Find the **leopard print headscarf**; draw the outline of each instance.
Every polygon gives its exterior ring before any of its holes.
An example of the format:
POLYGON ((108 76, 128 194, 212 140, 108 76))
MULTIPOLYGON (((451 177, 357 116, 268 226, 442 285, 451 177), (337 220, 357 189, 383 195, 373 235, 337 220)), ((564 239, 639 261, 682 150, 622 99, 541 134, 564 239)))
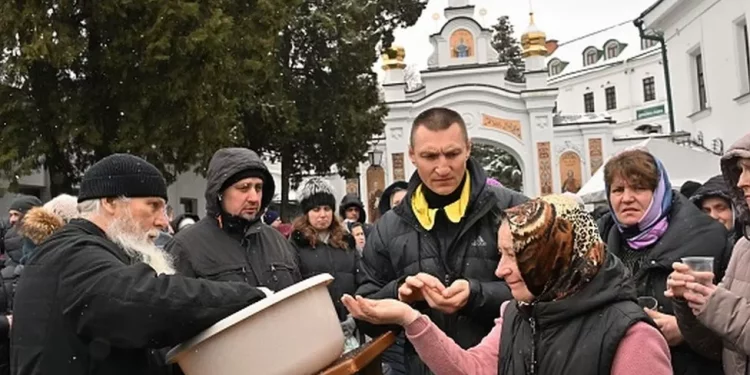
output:
POLYGON ((560 195, 550 195, 529 201, 516 207, 506 210, 507 219, 513 239, 513 244, 520 273, 530 292, 536 297, 536 301, 550 301, 562 299, 578 291, 597 274, 605 258, 605 247, 600 238, 597 226, 591 215, 570 198, 560 195))

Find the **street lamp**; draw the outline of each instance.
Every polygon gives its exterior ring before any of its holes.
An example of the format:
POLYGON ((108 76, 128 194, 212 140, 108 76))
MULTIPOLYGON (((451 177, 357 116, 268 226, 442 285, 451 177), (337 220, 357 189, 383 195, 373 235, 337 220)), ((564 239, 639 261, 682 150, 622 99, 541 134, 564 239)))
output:
POLYGON ((369 152, 369 161, 371 166, 375 166, 377 167, 381 166, 382 162, 383 155, 383 151, 382 151, 378 149, 373 149, 373 150, 369 152))

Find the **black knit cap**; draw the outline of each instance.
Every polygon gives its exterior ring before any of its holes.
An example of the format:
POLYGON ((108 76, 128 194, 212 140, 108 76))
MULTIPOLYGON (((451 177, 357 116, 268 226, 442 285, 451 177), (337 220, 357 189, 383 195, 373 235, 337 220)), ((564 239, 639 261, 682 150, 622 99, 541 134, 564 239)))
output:
POLYGON ((20 195, 13 200, 9 208, 9 211, 16 211, 20 212, 24 214, 32 208, 42 206, 42 203, 40 199, 34 196, 26 195, 20 195))
POLYGON ((298 193, 298 199, 303 213, 305 214, 316 207, 323 206, 329 206, 334 212, 336 208, 336 201, 333 187, 326 181, 318 177, 314 177, 305 182, 305 183, 298 193))
POLYGON ((78 197, 79 203, 87 200, 118 197, 122 196, 130 198, 143 197, 159 197, 167 200, 167 187, 165 179, 159 170, 153 165, 141 158, 130 154, 113 154, 97 162, 86 171, 83 177, 78 197))

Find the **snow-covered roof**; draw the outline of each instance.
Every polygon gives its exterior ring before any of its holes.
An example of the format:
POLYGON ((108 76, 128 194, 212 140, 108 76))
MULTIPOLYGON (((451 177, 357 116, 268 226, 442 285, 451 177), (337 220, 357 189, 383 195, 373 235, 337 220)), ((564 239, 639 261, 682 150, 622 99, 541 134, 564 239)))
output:
POLYGON ((557 80, 568 79, 603 69, 637 57, 658 53, 660 47, 656 44, 646 49, 641 49, 641 40, 638 29, 633 25, 632 21, 626 21, 566 42, 559 43, 558 47, 547 59, 548 64, 554 60, 559 60, 565 65, 560 73, 550 77, 550 80, 557 80), (593 46, 599 53, 598 59, 594 64, 584 65, 584 52, 593 46), (610 41, 617 41, 621 49, 616 57, 607 59, 606 48, 610 41))

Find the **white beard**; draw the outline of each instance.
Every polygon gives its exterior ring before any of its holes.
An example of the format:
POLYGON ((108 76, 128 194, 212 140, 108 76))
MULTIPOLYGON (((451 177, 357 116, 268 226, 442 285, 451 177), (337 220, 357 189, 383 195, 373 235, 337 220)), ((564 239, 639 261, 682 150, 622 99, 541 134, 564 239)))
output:
POLYGON ((158 274, 164 274, 171 275, 176 273, 173 264, 173 259, 168 253, 154 245, 153 240, 158 234, 158 230, 145 231, 140 228, 133 218, 128 209, 124 215, 115 219, 110 225, 107 231, 107 236, 124 250, 131 258, 149 265, 158 274))

